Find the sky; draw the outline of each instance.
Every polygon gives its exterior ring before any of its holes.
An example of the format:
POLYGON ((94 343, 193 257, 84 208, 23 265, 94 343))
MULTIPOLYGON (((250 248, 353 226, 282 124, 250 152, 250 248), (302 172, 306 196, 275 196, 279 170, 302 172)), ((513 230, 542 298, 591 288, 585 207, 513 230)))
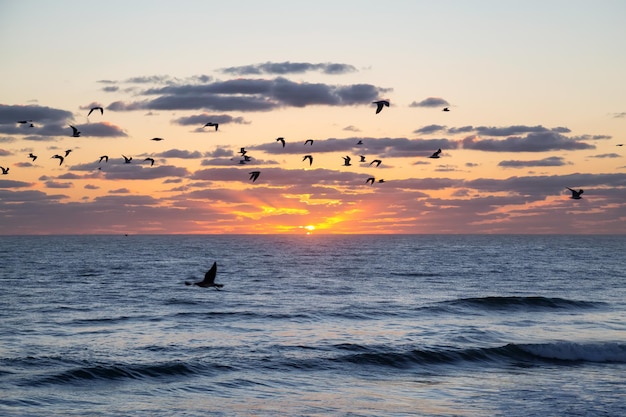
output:
POLYGON ((626 95, 626 1, 564 1, 368 1, 148 1, 0 0, 0 165, 7 174, 0 174, 0 234, 468 234, 626 234, 626 95), (377 100, 387 100, 389 105, 376 114, 377 100), (578 200, 568 188, 585 191, 578 200), (440 148, 439 158, 429 158, 440 148), (71 126, 81 133, 74 138, 71 126))

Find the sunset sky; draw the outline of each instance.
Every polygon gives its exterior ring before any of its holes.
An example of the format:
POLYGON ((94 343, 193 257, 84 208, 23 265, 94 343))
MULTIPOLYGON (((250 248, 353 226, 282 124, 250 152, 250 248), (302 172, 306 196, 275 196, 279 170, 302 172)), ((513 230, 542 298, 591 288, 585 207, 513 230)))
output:
POLYGON ((340 1, 136 1, 0 0, 0 165, 9 171, 0 177, 0 234, 305 233, 626 233, 626 151, 626 91, 626 3, 622 1, 340 1), (379 114, 373 102, 382 98, 391 102, 379 114), (580 200, 574 200, 566 187, 585 190, 580 200), (72 137, 71 124, 79 129, 81 137, 72 137), (260 171, 257 181, 249 180, 253 171, 260 171), (250 160, 241 164, 243 147, 250 160), (427 158, 441 148, 439 159, 427 158), (351 157, 351 166, 344 166, 344 156, 351 157), (66 155, 62 163, 52 155, 66 155))

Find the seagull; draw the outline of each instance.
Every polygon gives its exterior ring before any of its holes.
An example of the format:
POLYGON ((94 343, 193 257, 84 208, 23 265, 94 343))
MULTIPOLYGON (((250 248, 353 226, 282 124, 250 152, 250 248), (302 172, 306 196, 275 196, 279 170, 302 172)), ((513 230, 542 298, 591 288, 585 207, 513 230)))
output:
POLYGON ((161 141, 165 139, 159 137, 155 137, 155 138, 150 139, 153 141, 161 141))
POLYGON ((311 167, 313 160, 313 159, 312 155, 306 155, 304 156, 302 161, 306 161, 304 160, 309 159, 309 163, 311 167))
POLYGON ((580 189, 577 191, 568 187, 565 187, 572 192, 572 196, 570 198, 575 199, 579 199, 583 198, 581 196, 582 193, 583 195, 584 191, 583 189, 580 189))
POLYGON ((216 261, 212 266, 206 273, 203 281, 196 282, 194 283, 187 281, 184 284, 188 286, 193 285, 206 288, 211 287, 218 289, 223 287, 223 284, 215 283, 215 280, 217 269, 216 261))
POLYGON ((373 177, 371 177, 366 180, 366 184, 371 182, 372 186, 374 184, 375 178, 373 177))
POLYGON ((65 153, 65 157, 66 157, 73 151, 70 149, 68 150, 66 150, 65 153))
POLYGON ((377 105, 376 114, 380 113, 382 110, 384 105, 385 106, 389 107, 390 104, 389 101, 385 100, 381 100, 377 101, 372 102, 377 105))
POLYGON ((247 162, 249 162, 251 159, 251 157, 246 155, 242 155, 244 159, 243 158, 244 163, 247 162))
POLYGON ((243 159, 239 161, 239 164, 245 164, 247 161, 244 159, 243 159))
POLYGON ((432 154, 433 155, 429 156, 429 158, 433 158, 436 159, 441 157, 439 156, 442 151, 443 150, 439 149, 437 151, 432 154))
POLYGON ((63 163, 64 159, 64 157, 60 155, 56 154, 50 158, 56 158, 60 160, 59 165, 61 165, 63 163))
POLYGON ((242 147, 239 152, 239 154, 240 152, 243 157, 247 152, 245 149, 245 147, 242 147))
POLYGON ((285 146, 285 141, 283 137, 280 137, 276 139, 276 141, 280 141, 282 144, 283 149, 285 146))
POLYGON ((32 153, 29 153, 28 157, 33 159, 31 160, 34 162, 37 158, 37 156, 32 153))
POLYGON ((73 133, 72 136, 73 137, 80 137, 81 132, 75 127, 71 125, 68 127, 72 128, 73 133))
POLYGON ((132 159, 132 157, 127 157, 123 155, 122 155, 125 161, 126 164, 131 163, 132 159))
POLYGON ((450 111, 448 107, 444 107, 442 111, 447 112, 449 112, 450 111))
POLYGON ((342 157, 344 160, 344 166, 351 166, 350 162, 351 158, 348 156, 342 157))
POLYGON ((20 120, 16 122, 19 124, 23 124, 30 123, 33 121, 31 120, 20 120))
POLYGON ((363 144, 362 140, 357 140, 359 141, 355 144, 358 145, 362 145, 363 144))
POLYGON ((10 168, 9 167, 5 168, 0 166, 0 168, 2 172, 3 175, 7 175, 10 168))
POLYGON ((304 144, 305 145, 306 145, 308 144, 313 145, 313 141, 314 143, 313 139, 307 139, 304 144))
POLYGON ((380 179, 379 178, 378 183, 383 183, 386 181, 384 179, 380 179))
POLYGON ((618 144, 615 146, 623 146, 623 144, 618 144))
POLYGON ((366 156, 360 155, 359 154, 360 160, 359 162, 366 162, 365 157, 366 156))
POLYGON ((378 159, 374 159, 376 160, 372 160, 369 165, 373 165, 371 164, 375 163, 377 164, 376 167, 378 167, 380 165, 382 161, 378 159))
POLYGON ((99 106, 97 106, 92 108, 91 108, 89 112, 87 117, 89 117, 89 116, 93 111, 98 110, 102 113, 100 114, 103 115, 103 108, 99 106))
POLYGON ((248 174, 250 174, 250 178, 254 183, 259 176, 260 174, 260 171, 253 171, 248 174))
POLYGON ((104 158, 106 164, 107 162, 108 164, 108 156, 106 155, 102 155, 104 156, 100 156, 99 163, 101 163, 104 158))
POLYGON ((150 165, 153 166, 154 164, 154 159, 150 157, 148 157, 143 160, 145 161, 150 161, 150 165))
POLYGON ((204 127, 215 127, 215 131, 219 130, 218 129, 219 124, 217 123, 209 122, 205 124, 204 127))

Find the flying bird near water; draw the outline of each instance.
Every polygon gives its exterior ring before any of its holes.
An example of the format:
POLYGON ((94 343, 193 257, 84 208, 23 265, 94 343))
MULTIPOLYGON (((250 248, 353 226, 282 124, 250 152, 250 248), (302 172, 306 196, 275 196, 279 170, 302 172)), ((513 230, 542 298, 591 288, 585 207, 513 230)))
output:
POLYGON ((429 158, 433 158, 435 159, 440 158, 440 155, 442 151, 443 150, 439 149, 438 150, 434 152, 430 157, 429 155, 429 158))
POLYGON ((373 186, 375 179, 374 177, 371 177, 366 180, 366 184, 369 183, 371 183, 373 186))
POLYGON ((381 160, 378 159, 372 160, 370 163, 371 166, 373 163, 376 163, 376 167, 378 167, 382 162, 381 160))
POLYGON ((380 113, 382 110, 384 106, 389 107, 390 104, 389 101, 385 100, 381 100, 377 101, 372 102, 377 105, 376 114, 380 113))
POLYGON ((69 149, 65 151, 65 155, 63 156, 67 157, 72 151, 73 150, 69 149))
POLYGON ((150 165, 153 166, 155 161, 154 160, 153 158, 149 157, 148 157, 143 160, 145 161, 150 161, 150 165))
POLYGON ((59 165, 63 165, 62 164, 64 160, 64 157, 60 155, 56 154, 50 158, 55 158, 60 160, 59 165))
POLYGON ((32 159, 33 163, 37 158, 37 156, 32 153, 29 153, 28 157, 32 159))
POLYGON ((223 284, 215 283, 217 268, 216 261, 212 266, 205 274, 203 281, 193 283, 188 281, 185 282, 185 285, 189 286, 193 285, 206 288, 211 287, 218 289, 223 287, 223 284))
POLYGON ((574 199, 579 199, 583 198, 580 196, 584 193, 584 189, 580 189, 577 191, 568 187, 565 187, 572 192, 572 196, 569 198, 574 199))
POLYGON ((275 140, 278 141, 282 143, 282 146, 284 149, 285 145, 285 141, 283 137, 280 137, 275 140))
POLYGON ((217 123, 209 122, 205 124, 204 127, 215 127, 215 131, 219 130, 218 129, 219 124, 217 123))
POLYGON ((101 161, 104 160, 106 164, 107 162, 108 164, 108 156, 106 155, 102 155, 104 156, 100 156, 99 163, 103 162, 101 161))
POLYGON ((153 141, 161 141, 165 139, 159 137, 155 137, 155 138, 150 139, 153 141))
POLYGON ((133 158, 131 157, 127 157, 123 155, 122 155, 124 159, 124 162, 128 164, 131 163, 131 162, 133 158))
POLYGON ((7 175, 10 168, 8 167, 5 168, 0 166, 0 170, 1 170, 3 175, 7 175))
POLYGON ((72 132, 72 137, 80 137, 81 132, 74 126, 70 125, 69 127, 72 129, 73 133, 72 132))
POLYGON ((442 111, 447 112, 449 112, 450 111, 448 107, 444 107, 442 110, 442 111))
POLYGON ((89 112, 87 116, 88 118, 92 112, 98 110, 100 111, 101 115, 103 115, 103 108, 99 106, 95 106, 97 107, 92 107, 89 112))
POLYGON ((308 144, 313 145, 313 141, 314 143, 313 139, 307 139, 304 144, 305 145, 306 145, 308 144))
POLYGON ((350 162, 351 160, 352 159, 348 156, 346 156, 341 158, 345 159, 344 160, 344 166, 351 166, 350 162))
POLYGON ((308 159, 309 159, 309 163, 311 167, 313 160, 313 159, 312 155, 306 155, 304 156, 302 161, 304 161, 308 159))
POLYGON ((249 173, 250 175, 250 181, 251 179, 254 183, 259 176, 260 174, 260 171, 253 171, 249 173))

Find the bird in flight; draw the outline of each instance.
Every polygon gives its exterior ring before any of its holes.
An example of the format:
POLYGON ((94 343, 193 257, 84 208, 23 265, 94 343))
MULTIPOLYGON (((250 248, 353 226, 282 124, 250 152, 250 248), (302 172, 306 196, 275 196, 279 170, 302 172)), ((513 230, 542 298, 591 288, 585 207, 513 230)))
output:
POLYGON ((33 121, 31 120, 20 120, 16 122, 19 124, 25 124, 30 123, 33 121))
POLYGON ((379 178, 378 183, 383 183, 386 181, 384 179, 380 179, 379 178))
POLYGON ((366 184, 369 183, 371 183, 373 186, 375 179, 374 177, 371 177, 366 180, 366 184))
POLYGON ((246 155, 247 151, 246 152, 245 147, 242 147, 239 152, 242 156, 246 155))
POLYGON ((569 198, 574 199, 579 199, 583 198, 580 196, 584 193, 584 189, 580 189, 577 191, 568 187, 565 187, 572 192, 572 196, 569 198))
POLYGON ((313 145, 313 141, 314 143, 313 139, 307 139, 304 144, 305 145, 306 145, 308 144, 313 145))
POLYGON ((623 146, 623 144, 618 144, 615 146, 623 146))
POLYGON ((131 157, 127 157, 123 155, 122 155, 126 164, 131 163, 131 162, 133 158, 131 157))
POLYGON ((150 139, 153 141, 161 141, 165 139, 159 137, 155 137, 155 138, 150 139))
POLYGON ((69 149, 65 151, 65 155, 63 156, 67 157, 72 151, 73 150, 69 149))
POLYGON ((357 140, 359 141, 355 144, 358 145, 362 145, 363 144, 362 140, 357 140))
POLYGON ((444 107, 442 110, 442 111, 447 112, 449 112, 450 111, 448 107, 444 107))
POLYGON ((62 164, 64 160, 64 157, 60 155, 56 154, 50 158, 55 158, 60 160, 59 165, 63 165, 62 164))
POLYGON ((369 165, 373 165, 371 164, 375 163, 377 164, 376 167, 378 167, 380 165, 382 161, 378 159, 374 159, 376 160, 372 160, 369 165))
POLYGON ((218 129, 219 124, 217 123, 209 122, 205 124, 204 127, 215 127, 215 131, 219 130, 218 129))
POLYGON ((344 166, 351 166, 350 162, 351 158, 348 156, 342 157, 344 160, 344 166))
POLYGON ((384 106, 389 107, 390 104, 389 101, 385 100, 381 100, 377 101, 372 102, 377 105, 376 114, 380 113, 382 110, 384 106))
POLYGON ((217 268, 216 261, 212 266, 205 274, 203 281, 193 283, 188 281, 184 284, 188 286, 193 285, 206 288, 211 287, 218 289, 223 287, 223 284, 215 283, 217 268))
POLYGON ((155 161, 154 160, 153 158, 149 157, 148 157, 143 160, 145 161, 150 161, 150 165, 153 166, 155 161))
POLYGON ((37 156, 32 153, 29 153, 28 157, 32 159, 33 163, 37 158, 37 156))
POLYGON ((276 141, 280 141, 282 144, 283 149, 285 146, 285 141, 283 137, 280 137, 276 139, 276 141))
POLYGON ((433 158, 435 159, 440 158, 440 155, 442 151, 443 150, 439 149, 438 150, 434 152, 430 157, 429 155, 429 158, 433 158))
POLYGON ((71 125, 69 127, 72 129, 73 133, 72 132, 72 137, 80 137, 81 132, 75 127, 71 125))
POLYGON ((360 155, 359 154, 360 160, 359 162, 363 163, 366 162, 365 157, 366 156, 360 155))
POLYGON ((100 156, 99 163, 101 163, 104 159, 105 163, 108 163, 108 156, 106 155, 102 155, 104 156, 100 156))
POLYGON ((254 183, 259 176, 260 174, 260 171, 253 171, 249 173, 250 175, 250 181, 251 179, 254 183))
POLYGON ((3 175, 7 175, 9 171, 9 167, 7 167, 5 168, 0 166, 0 170, 1 170, 3 175))
POLYGON ((302 161, 306 161, 304 160, 309 159, 309 163, 311 167, 313 160, 313 159, 312 155, 306 155, 304 156, 302 161))
POLYGON ((103 115, 103 108, 99 106, 95 106, 97 107, 92 107, 89 112, 87 117, 89 117, 92 112, 98 110, 100 111, 101 115, 103 115))

